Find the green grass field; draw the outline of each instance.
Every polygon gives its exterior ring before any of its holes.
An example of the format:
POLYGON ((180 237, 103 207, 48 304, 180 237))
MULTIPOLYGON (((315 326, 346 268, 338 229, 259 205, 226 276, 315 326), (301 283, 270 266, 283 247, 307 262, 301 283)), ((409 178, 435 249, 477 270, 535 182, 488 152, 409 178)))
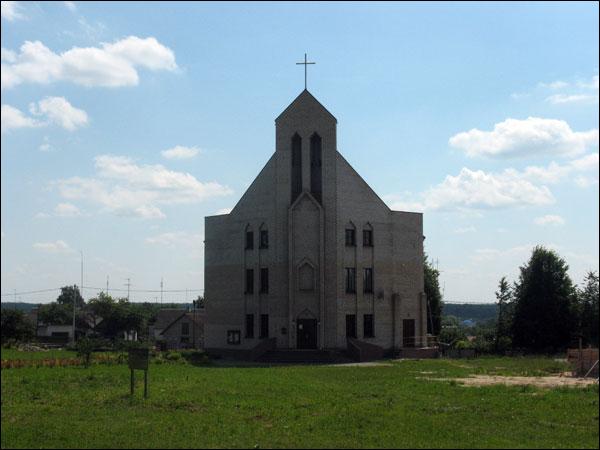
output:
POLYGON ((392 366, 368 367, 295 366, 279 367, 199 367, 183 363, 151 364, 149 375, 150 396, 146 401, 142 397, 141 371, 137 374, 138 389, 134 398, 129 397, 129 371, 125 365, 94 365, 88 369, 80 367, 2 369, 1 447, 84 447, 226 447, 436 447, 599 448, 598 387, 549 389, 498 386, 466 387, 452 381, 431 381, 423 378, 463 377, 470 374, 541 375, 564 370, 564 366, 549 358, 484 358, 475 360, 431 360, 394 362, 392 366))

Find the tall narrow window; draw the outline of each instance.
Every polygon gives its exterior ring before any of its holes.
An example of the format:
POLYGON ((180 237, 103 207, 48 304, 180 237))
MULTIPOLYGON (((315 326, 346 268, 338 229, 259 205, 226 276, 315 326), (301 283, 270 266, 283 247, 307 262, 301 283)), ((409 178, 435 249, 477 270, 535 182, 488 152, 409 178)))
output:
POLYGON ((268 293, 269 289, 269 272, 268 268, 261 268, 260 275, 260 292, 263 293, 268 293))
POLYGON ((269 244, 268 234, 268 230, 260 230, 260 248, 263 249, 264 249, 268 248, 269 244))
POLYGON ((345 230, 345 242, 346 246, 355 246, 356 244, 355 229, 354 229, 349 228, 345 230))
POLYGON ((373 269, 371 268, 365 268, 364 271, 364 281, 363 279, 364 291, 366 293, 372 293, 373 291, 373 269))
POLYGON ((312 135, 310 142, 311 177, 311 192, 317 201, 322 202, 322 141, 320 136, 316 133, 312 135))
POLYGON ((355 338, 357 337, 356 328, 356 315, 346 315, 346 336, 350 338, 355 338))
POLYGON ((269 315, 267 314, 261 314, 260 327, 260 338, 268 338, 269 336, 269 315))
POLYGON ((302 145, 302 141, 301 137, 296 133, 292 138, 292 159, 291 196, 291 202, 293 203, 302 191, 302 153, 301 149, 302 145))
POLYGON ((254 236, 252 231, 247 231, 246 234, 245 248, 248 249, 253 249, 254 247, 254 236))
POLYGON ((182 323, 181 324, 181 334, 184 335, 189 335, 189 323, 185 322, 184 322, 182 323))
POLYGON ((370 338, 374 337, 374 330, 373 315, 371 314, 366 314, 362 317, 364 318, 363 327, 363 334, 364 338, 370 338))
POLYGON ((254 315, 252 314, 247 314, 246 317, 246 338, 254 338, 254 315))
POLYGON ((245 293, 248 294, 252 294, 254 290, 254 270, 252 269, 246 269, 246 288, 245 293))
POLYGON ((372 247, 373 245, 373 231, 370 229, 364 229, 363 232, 363 246, 366 247, 372 247))
POLYGON ((346 292, 349 293, 355 293, 356 291, 356 269, 354 268, 346 268, 346 292))

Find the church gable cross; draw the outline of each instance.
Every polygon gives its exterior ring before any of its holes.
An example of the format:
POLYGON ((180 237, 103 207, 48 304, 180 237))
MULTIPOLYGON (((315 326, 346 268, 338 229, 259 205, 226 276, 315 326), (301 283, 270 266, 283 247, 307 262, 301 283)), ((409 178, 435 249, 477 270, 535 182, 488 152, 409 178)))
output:
POLYGON ((304 62, 299 62, 295 64, 300 65, 304 65, 305 67, 305 91, 307 88, 307 65, 312 64, 317 64, 314 62, 308 62, 307 59, 307 55, 305 52, 305 55, 304 62))

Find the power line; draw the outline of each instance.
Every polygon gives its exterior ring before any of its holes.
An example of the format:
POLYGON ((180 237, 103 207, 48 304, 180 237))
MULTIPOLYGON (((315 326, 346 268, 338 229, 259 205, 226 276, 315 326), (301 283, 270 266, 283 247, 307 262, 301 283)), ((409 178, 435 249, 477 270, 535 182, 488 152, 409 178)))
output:
MULTIPOLYGON (((156 293, 160 292, 171 293, 185 293, 186 291, 191 292, 203 292, 205 289, 175 289, 171 290, 149 289, 130 289, 130 292, 147 293, 156 293)), ((43 293, 60 291, 64 286, 63 287, 51 288, 38 290, 17 292, 16 290, 10 293, 4 293, 0 294, 1 297, 12 296, 23 295, 43 293)), ((81 289, 95 290, 99 291, 103 291, 105 287, 82 286, 81 289)), ((110 291, 127 292, 127 289, 111 288, 110 291)))

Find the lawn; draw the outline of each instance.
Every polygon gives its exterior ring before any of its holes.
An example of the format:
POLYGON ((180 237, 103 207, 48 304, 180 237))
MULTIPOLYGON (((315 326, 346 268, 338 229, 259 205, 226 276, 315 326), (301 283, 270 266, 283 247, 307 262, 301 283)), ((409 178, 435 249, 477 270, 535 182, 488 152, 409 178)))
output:
POLYGON ((33 351, 29 352, 25 351, 21 351, 14 349, 9 349, 1 348, 0 359, 5 360, 32 360, 55 359, 65 359, 76 358, 76 352, 60 349, 54 349, 46 351, 33 351))
POLYGON ((199 367, 183 363, 151 364, 149 374, 149 399, 142 399, 141 371, 138 376, 138 389, 134 398, 129 397, 129 371, 125 365, 94 365, 88 369, 80 367, 2 369, 1 447, 68 447, 72 448, 117 447, 221 447, 402 447, 407 448, 446 447, 509 447, 598 448, 598 387, 549 389, 499 386, 465 387, 450 381, 433 381, 425 378, 463 377, 470 374, 541 375, 562 370, 564 365, 546 358, 483 358, 475 360, 438 360, 404 361, 377 367, 290 366, 282 367, 199 367))

